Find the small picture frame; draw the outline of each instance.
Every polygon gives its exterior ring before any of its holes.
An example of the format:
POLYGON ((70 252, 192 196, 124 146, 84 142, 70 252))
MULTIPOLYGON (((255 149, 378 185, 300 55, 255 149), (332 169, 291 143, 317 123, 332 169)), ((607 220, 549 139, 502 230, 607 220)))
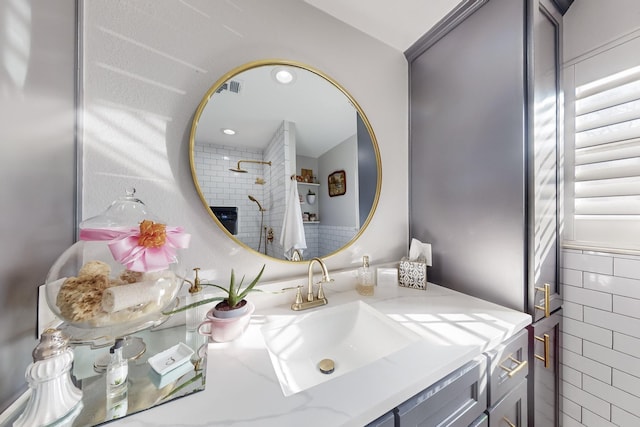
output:
POLYGON ((329 196, 331 197, 343 195, 346 193, 346 174, 344 170, 340 170, 332 173, 328 176, 328 186, 329 196))
POLYGON ((302 168, 301 171, 302 181, 308 183, 314 182, 313 181, 313 170, 309 169, 306 169, 302 168))

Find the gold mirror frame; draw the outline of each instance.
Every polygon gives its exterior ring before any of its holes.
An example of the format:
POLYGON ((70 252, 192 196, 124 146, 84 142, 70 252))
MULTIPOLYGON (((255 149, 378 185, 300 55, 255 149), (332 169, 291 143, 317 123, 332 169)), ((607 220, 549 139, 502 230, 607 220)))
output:
POLYGON ((307 262, 309 260, 295 261, 279 258, 264 254, 247 245, 228 231, 211 210, 209 203, 205 197, 196 174, 195 155, 196 133, 199 121, 205 108, 215 93, 228 81, 239 74, 252 69, 264 66, 286 66, 298 68, 312 73, 328 81, 344 95, 353 106, 364 124, 369 134, 376 160, 376 168, 377 178, 375 196, 368 215, 365 221, 348 243, 336 250, 319 258, 327 258, 345 250, 357 241, 369 224, 376 210, 380 196, 382 181, 382 166, 380 153, 376 137, 372 127, 362 108, 346 89, 341 86, 338 82, 324 73, 308 65, 295 61, 276 59, 266 59, 247 63, 231 70, 218 79, 205 94, 197 108, 192 123, 189 139, 189 159, 192 179, 199 197, 204 207, 217 226, 230 238, 242 247, 267 259, 289 263, 307 262))

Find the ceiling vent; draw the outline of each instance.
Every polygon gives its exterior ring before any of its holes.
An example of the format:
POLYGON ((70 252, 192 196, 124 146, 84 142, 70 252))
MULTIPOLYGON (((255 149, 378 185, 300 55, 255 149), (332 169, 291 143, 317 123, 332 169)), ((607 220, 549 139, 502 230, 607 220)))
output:
POLYGON ((216 93, 220 93, 224 91, 229 91, 233 93, 239 94, 241 90, 241 82, 236 80, 231 80, 227 82, 226 82, 220 87, 216 90, 216 93))

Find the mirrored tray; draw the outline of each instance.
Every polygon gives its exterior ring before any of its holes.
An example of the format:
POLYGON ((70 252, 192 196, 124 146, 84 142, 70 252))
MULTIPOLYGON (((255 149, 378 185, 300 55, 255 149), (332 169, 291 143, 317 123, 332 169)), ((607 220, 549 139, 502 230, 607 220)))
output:
MULTIPOLYGON (((61 426, 95 426, 151 408, 205 389, 207 345, 207 339, 194 332, 187 332, 185 325, 181 325, 158 330, 144 330, 129 336, 133 339, 141 339, 146 345, 146 350, 129 361, 128 385, 126 392, 115 398, 107 398, 105 374, 96 372, 94 362, 102 358, 109 352, 108 346, 103 348, 93 348, 87 345, 74 347, 74 361, 72 373, 74 382, 83 392, 82 402, 66 416, 52 425, 61 426), (178 344, 182 343, 194 350, 190 360, 164 375, 160 376, 153 369, 147 361, 152 357, 178 344)), ((10 426, 20 416, 27 404, 26 400, 20 405, 16 405, 7 420, 10 426)))

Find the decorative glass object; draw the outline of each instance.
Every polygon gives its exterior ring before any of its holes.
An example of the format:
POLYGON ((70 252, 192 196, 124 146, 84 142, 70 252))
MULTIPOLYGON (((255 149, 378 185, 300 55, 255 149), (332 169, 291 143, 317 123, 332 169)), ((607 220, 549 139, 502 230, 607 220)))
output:
POLYGON ((178 249, 187 247, 190 236, 179 227, 170 227, 155 217, 140 200, 134 197, 135 189, 130 189, 125 196, 116 200, 101 214, 83 221, 80 225, 80 240, 65 251, 52 266, 46 279, 46 296, 49 307, 58 317, 74 327, 99 331, 109 328, 110 336, 122 336, 160 323, 165 317, 161 312, 172 309, 184 275, 178 258, 178 249))
POLYGON ((55 329, 46 329, 41 336, 39 343, 33 351, 33 362, 28 366, 25 375, 31 390, 31 395, 24 411, 14 423, 13 427, 35 427, 48 425, 64 417, 72 421, 82 405, 81 400, 83 395, 82 391, 73 384, 70 373, 75 354, 68 346, 69 339, 62 331, 55 329))

